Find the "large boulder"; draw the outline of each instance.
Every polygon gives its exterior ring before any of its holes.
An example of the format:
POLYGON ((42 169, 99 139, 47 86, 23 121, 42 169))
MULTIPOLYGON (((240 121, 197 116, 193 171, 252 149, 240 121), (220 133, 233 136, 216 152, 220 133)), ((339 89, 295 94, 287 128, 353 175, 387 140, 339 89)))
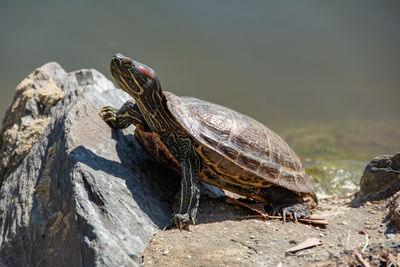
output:
POLYGON ((390 197, 398 191, 400 190, 400 152, 392 156, 388 155, 378 156, 373 159, 366 167, 360 181, 360 191, 355 196, 351 203, 351 206, 357 207, 368 201, 378 201, 390 197))
POLYGON ((14 100, 4 118, 0 138, 0 178, 2 182, 0 190, 0 266, 137 266, 140 262, 141 254, 154 234, 169 221, 174 194, 179 186, 178 176, 148 157, 133 136, 134 126, 122 131, 111 129, 98 115, 99 108, 105 105, 119 106, 130 97, 118 89, 97 70, 83 70, 67 73, 56 63, 48 63, 32 73, 18 86, 14 100))

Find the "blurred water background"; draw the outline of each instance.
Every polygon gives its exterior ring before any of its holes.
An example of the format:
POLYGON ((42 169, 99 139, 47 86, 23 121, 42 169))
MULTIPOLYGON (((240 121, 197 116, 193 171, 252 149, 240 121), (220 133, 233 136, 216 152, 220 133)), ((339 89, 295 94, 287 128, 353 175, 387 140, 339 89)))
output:
POLYGON ((310 173, 315 178, 323 192, 341 194, 354 191, 366 162, 377 154, 390 154, 400 150, 400 1, 228 1, 130 1, 126 0, 110 1, 103 0, 37 1, 15 1, 3 1, 0 5, 0 113, 2 117, 11 101, 16 85, 35 68, 49 61, 56 61, 69 71, 85 68, 94 68, 109 76, 109 63, 112 55, 120 52, 152 67, 158 73, 164 88, 177 94, 193 96, 229 107, 253 117, 284 137, 299 155, 310 173))

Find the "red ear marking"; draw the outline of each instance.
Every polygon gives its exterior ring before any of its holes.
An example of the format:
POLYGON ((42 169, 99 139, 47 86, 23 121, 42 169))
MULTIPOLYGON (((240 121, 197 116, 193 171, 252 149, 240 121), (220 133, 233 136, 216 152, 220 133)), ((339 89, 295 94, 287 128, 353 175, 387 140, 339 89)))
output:
POLYGON ((138 65, 140 66, 137 66, 137 69, 141 71, 143 73, 150 78, 154 79, 155 77, 154 73, 152 72, 154 71, 152 71, 146 67, 142 66, 138 65))

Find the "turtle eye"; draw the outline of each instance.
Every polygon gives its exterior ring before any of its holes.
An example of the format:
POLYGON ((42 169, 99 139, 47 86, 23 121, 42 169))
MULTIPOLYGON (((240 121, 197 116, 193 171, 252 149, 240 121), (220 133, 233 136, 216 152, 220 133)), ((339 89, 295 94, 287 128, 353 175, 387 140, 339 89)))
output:
POLYGON ((124 60, 122 63, 123 66, 125 67, 129 67, 133 64, 128 60, 124 60))

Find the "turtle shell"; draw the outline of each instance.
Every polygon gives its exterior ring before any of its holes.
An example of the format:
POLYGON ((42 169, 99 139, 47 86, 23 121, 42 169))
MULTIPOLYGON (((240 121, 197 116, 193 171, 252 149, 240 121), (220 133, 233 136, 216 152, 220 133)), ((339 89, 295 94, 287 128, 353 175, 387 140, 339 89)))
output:
POLYGON ((306 173, 298 157, 285 141, 266 126, 247 116, 222 106, 190 97, 179 97, 169 92, 165 92, 169 108, 177 120, 187 131, 192 136, 197 151, 202 158, 202 168, 199 175, 199 179, 237 193, 256 198, 254 189, 278 185, 296 192, 307 193, 315 190, 312 180, 306 173))

